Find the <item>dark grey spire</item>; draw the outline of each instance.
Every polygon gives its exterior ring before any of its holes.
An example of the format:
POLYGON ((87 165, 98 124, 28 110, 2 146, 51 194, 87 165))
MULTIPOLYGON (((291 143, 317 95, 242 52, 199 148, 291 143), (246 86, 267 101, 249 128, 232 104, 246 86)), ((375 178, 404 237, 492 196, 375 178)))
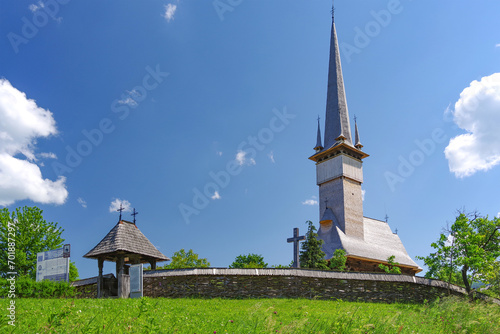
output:
POLYGON ((361 150, 363 146, 360 141, 360 139, 357 125, 356 116, 355 119, 355 148, 359 149, 361 150))
POLYGON ((334 145, 337 141, 343 141, 352 146, 352 139, 351 135, 348 111, 346 99, 341 64, 339 47, 337 37, 335 24, 333 20, 332 21, 329 69, 326 113, 325 124, 325 138, 324 147, 327 149, 334 145))
POLYGON ((323 149, 321 136, 320 125, 320 119, 318 115, 318 121, 317 138, 317 142, 315 147, 314 148, 315 151, 318 152, 322 150, 323 149))

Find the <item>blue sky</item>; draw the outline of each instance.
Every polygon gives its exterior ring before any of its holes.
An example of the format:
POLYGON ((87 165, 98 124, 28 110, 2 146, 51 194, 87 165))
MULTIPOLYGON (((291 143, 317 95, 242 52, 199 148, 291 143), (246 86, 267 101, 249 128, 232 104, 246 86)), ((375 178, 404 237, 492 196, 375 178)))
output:
MULTIPOLYGON (((97 261, 81 258, 117 223, 118 213, 109 209, 120 200, 138 210, 137 226, 168 257, 181 248, 192 249, 214 266, 227 267, 238 254, 261 253, 269 264, 288 264, 292 259, 292 245, 285 243, 295 226, 305 232, 305 220, 319 221, 314 163, 308 160, 316 141, 316 118, 325 114, 331 1, 252 1, 248 0, 192 1, 79 1, 59 0, 39 2, 20 0, 0 3, 0 204, 10 209, 33 204, 43 209, 46 220, 58 222, 65 230, 63 236, 72 246, 72 257, 84 278, 97 274, 97 261)), ((500 210, 497 192, 500 178, 500 38, 499 3, 483 1, 352 0, 336 2, 336 24, 341 45, 344 76, 350 116, 356 115, 365 152, 371 155, 364 162, 364 216, 381 219, 388 215, 391 228, 397 231, 411 257, 428 254, 443 227, 454 220, 457 209, 476 210, 485 215, 496 216, 500 210)), ((105 272, 114 272, 114 264, 105 264, 105 272)), ((124 212, 124 219, 132 219, 129 212, 124 212)))

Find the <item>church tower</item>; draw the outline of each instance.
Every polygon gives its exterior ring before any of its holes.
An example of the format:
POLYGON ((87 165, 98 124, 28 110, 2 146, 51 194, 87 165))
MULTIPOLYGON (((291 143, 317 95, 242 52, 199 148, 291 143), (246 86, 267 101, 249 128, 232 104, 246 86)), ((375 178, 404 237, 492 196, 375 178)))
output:
POLYGON ((326 259, 330 259, 336 249, 346 250, 347 260, 346 264, 349 270, 361 272, 374 272, 381 271, 378 265, 382 263, 387 264, 388 258, 394 256, 402 272, 410 275, 414 275, 422 270, 409 256, 397 233, 393 233, 387 222, 363 216, 363 198, 362 194, 363 172, 363 161, 368 155, 362 151, 363 146, 360 140, 358 128, 355 120, 354 142, 352 137, 341 65, 340 55, 334 19, 332 14, 332 20, 327 98, 325 124, 324 141, 322 141, 320 125, 318 120, 317 140, 314 148, 315 154, 310 157, 316 164, 316 182, 319 187, 320 226, 318 232, 318 238, 324 241, 323 250, 326 255, 326 259))
POLYGON ((318 125, 317 142, 315 149, 316 153, 309 158, 316 162, 316 180, 319 187, 320 227, 318 233, 319 237, 324 240, 324 249, 328 259, 332 255, 334 250, 340 247, 331 235, 333 227, 338 226, 345 235, 357 239, 364 240, 362 189, 363 177, 362 160, 369 156, 361 150, 362 146, 359 139, 357 123, 355 127, 355 142, 352 141, 351 131, 340 58, 340 54, 337 37, 335 23, 332 14, 332 20, 327 98, 324 139, 324 145, 322 145, 319 121, 318 125))

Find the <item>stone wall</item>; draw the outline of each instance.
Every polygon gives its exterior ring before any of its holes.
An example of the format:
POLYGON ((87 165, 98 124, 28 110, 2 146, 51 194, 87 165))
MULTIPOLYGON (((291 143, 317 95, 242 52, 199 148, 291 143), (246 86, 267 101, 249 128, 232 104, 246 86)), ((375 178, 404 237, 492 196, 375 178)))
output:
MULTIPOLYGON (((391 274, 320 271, 301 269, 240 269, 209 268, 205 269, 189 269, 145 271, 143 278, 144 296, 151 297, 183 298, 187 297, 216 298, 307 298, 312 299, 357 301, 390 303, 399 302, 422 303, 426 300, 431 301, 449 295, 467 296, 465 289, 441 281, 412 276, 391 274)), ((93 298, 97 296, 96 280, 93 278, 73 283, 80 293, 80 297, 93 298)), ((500 301, 479 295, 487 299, 500 305, 500 301)), ((111 277, 109 283, 117 278, 111 277)))
MULTIPOLYGON (((92 277, 90 278, 84 279, 73 282, 72 284, 75 288, 77 298, 97 298, 97 277, 92 277)), ((116 279, 113 274, 103 275, 103 296, 108 297, 117 296, 117 287, 118 283, 116 279)))
POLYGON ((438 297, 448 295, 448 291, 455 295, 465 295, 465 289, 439 281, 418 277, 402 275, 334 272, 294 269, 185 269, 179 270, 148 271, 144 273, 144 296, 155 297, 181 298, 186 297, 219 298, 291 298, 340 299, 348 301, 387 302, 414 302, 421 303, 425 300, 434 300, 438 297))

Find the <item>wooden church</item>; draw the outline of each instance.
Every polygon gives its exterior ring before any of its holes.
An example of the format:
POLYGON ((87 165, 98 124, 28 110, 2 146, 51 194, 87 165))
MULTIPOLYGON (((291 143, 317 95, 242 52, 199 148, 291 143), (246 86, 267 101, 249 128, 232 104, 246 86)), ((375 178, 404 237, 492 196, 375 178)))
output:
POLYGON ((387 263, 387 259, 393 254, 404 274, 414 275, 422 270, 409 256, 398 235, 393 233, 387 222, 370 218, 363 216, 363 202, 361 186, 363 182, 363 160, 369 156, 363 151, 356 121, 354 142, 352 139, 350 123, 342 72, 339 48, 334 18, 332 13, 332 22, 326 112, 325 123, 324 142, 321 137, 320 125, 318 119, 317 142, 314 148, 315 154, 308 158, 316 162, 316 181, 319 188, 320 226, 318 230, 318 237, 324 241, 323 248, 327 259, 331 258, 335 249, 345 249, 348 258, 347 263, 348 268, 353 271, 376 272, 381 270, 377 267, 381 263, 387 263))

